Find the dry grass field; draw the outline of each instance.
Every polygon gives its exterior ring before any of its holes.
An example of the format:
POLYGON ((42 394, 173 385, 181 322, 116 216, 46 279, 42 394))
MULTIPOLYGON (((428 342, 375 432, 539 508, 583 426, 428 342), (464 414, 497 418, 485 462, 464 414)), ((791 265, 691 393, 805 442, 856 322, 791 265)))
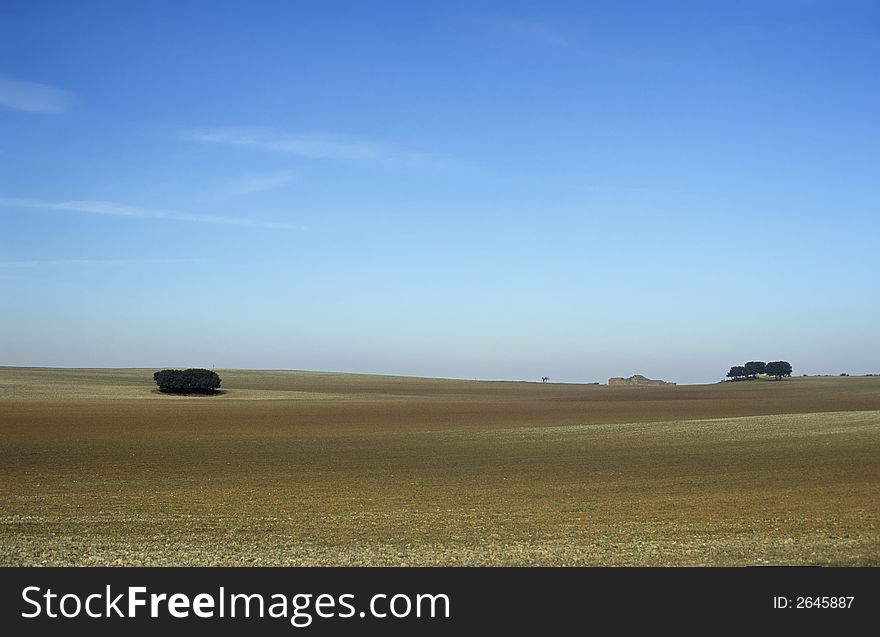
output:
POLYGON ((779 564, 880 565, 880 377, 815 378, 650 388, 526 383, 476 382, 316 373, 219 370, 225 394, 212 397, 180 397, 157 394, 149 370, 64 370, 0 368, 0 565, 734 565, 779 564))

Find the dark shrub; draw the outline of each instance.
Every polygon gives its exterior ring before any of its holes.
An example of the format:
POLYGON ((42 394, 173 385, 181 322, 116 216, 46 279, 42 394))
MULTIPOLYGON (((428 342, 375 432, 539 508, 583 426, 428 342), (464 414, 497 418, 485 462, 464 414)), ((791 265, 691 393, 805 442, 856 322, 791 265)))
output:
POLYGON ((786 361, 774 361, 766 364, 765 373, 779 380, 785 376, 791 376, 792 370, 791 364, 786 361))
POLYGON ((192 394, 213 394, 221 383, 221 379, 214 371, 203 369, 188 369, 184 370, 164 370, 155 372, 153 377, 161 392, 169 393, 192 394))

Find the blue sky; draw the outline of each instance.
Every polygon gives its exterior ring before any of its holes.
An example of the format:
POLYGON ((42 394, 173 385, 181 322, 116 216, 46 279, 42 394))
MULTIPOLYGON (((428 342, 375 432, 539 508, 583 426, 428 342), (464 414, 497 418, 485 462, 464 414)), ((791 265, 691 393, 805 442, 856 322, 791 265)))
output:
POLYGON ((796 373, 880 373, 878 222, 880 7, 874 2, 780 2, 326 2, 3 2, 0 15, 0 364, 67 366, 207 366, 327 370, 466 378, 589 382, 636 373, 683 382, 713 382, 745 360, 790 360, 796 373))

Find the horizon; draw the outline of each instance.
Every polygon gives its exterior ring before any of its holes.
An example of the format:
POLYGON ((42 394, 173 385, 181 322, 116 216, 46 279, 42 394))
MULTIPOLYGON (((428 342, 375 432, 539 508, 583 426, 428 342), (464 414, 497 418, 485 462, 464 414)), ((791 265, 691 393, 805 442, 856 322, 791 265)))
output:
MULTIPOLYGON (((613 376, 603 381, 558 381, 548 377, 546 383, 542 379, 470 378, 439 376, 420 376, 416 375, 372 373, 351 371, 274 368, 248 368, 210 367, 201 368, 183 365, 146 367, 140 366, 108 367, 58 366, 23 365, 10 365, 0 364, 0 369, 26 369, 70 371, 77 370, 91 371, 104 370, 109 371, 179 369, 208 369, 212 371, 231 372, 285 372, 303 374, 348 376, 364 376, 439 381, 466 382, 556 384, 600 386, 608 386, 608 380, 621 378, 626 379, 636 376, 645 376, 636 373, 625 376, 613 376)), ((785 382, 775 380, 765 374, 760 374, 754 378, 731 379, 726 377, 713 381, 688 383, 666 382, 669 387, 680 386, 709 385, 732 382, 750 382, 755 380, 775 382, 785 382)), ((831 378, 852 377, 859 378, 880 376, 879 374, 869 372, 860 374, 840 373, 793 374, 787 379, 804 378, 831 378)), ((649 380, 665 380, 659 379, 645 378, 649 380)))
POLYGON ((795 376, 876 374, 879 357, 876 238, 880 233, 875 170, 880 139, 876 116, 879 6, 863 0, 801 2, 781 0, 722 6, 699 3, 502 3, 417 6, 401 2, 301 6, 282 2, 193 4, 7 2, 0 11, 0 363, 10 367, 113 368, 213 367, 471 380, 588 383, 637 374, 682 384, 710 384, 749 360, 788 360, 795 376))

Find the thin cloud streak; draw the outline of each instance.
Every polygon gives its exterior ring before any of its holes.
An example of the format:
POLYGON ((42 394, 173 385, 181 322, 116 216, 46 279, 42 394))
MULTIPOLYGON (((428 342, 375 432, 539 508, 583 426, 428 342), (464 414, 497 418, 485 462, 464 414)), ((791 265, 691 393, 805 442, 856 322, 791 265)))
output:
POLYGON ((273 173, 261 175, 248 175, 241 178, 232 183, 228 189, 228 193, 237 195, 252 194, 263 192, 281 187, 289 183, 296 174, 294 171, 282 171, 273 173))
POLYGON ((684 191, 676 188, 668 187, 642 186, 610 185, 588 185, 580 187, 586 191, 607 194, 625 194, 648 195, 675 195, 679 196, 688 194, 684 191))
POLYGON ((531 20, 515 20, 506 22, 503 25, 506 30, 516 36, 529 41, 535 44, 572 51, 577 50, 570 40, 559 33, 547 24, 543 22, 531 20))
POLYGON ((204 129, 183 131, 183 137, 191 141, 212 144, 253 147, 315 159, 385 163, 418 164, 433 163, 439 159, 433 154, 403 149, 387 143, 344 136, 308 133, 298 134, 283 134, 265 130, 225 128, 218 129, 204 129))
POLYGON ((170 265, 188 263, 206 262, 204 259, 180 258, 170 258, 166 259, 67 259, 43 260, 0 261, 0 268, 23 269, 58 266, 63 267, 74 267, 78 266, 91 267, 118 267, 148 265, 152 266, 159 265, 170 265))
POLYGON ((0 198, 0 207, 44 209, 122 217, 144 218, 210 224, 230 225, 269 229, 302 230, 303 226, 282 222, 262 221, 243 218, 193 214, 184 212, 147 209, 114 202, 78 200, 59 202, 51 202, 39 200, 10 198, 0 198))
POLYGON ((72 95, 66 91, 44 84, 13 80, 5 76, 0 75, 0 105, 22 111, 38 113, 60 113, 67 109, 73 100, 72 95))

